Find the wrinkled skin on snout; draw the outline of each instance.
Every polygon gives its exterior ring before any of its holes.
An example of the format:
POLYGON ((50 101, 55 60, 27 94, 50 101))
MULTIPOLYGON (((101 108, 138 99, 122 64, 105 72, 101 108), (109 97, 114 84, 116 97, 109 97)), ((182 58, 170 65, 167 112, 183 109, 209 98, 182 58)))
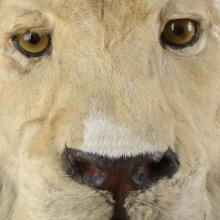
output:
POLYGON ((220 220, 219 206, 220 202, 220 71, 220 2, 212 0, 67 0, 0 0, 0 219, 5 220, 108 220, 112 219, 129 220, 220 220), (161 38, 165 25, 172 19, 191 19, 198 25, 196 39, 188 46, 180 48, 165 44, 161 38), (25 56, 15 42, 18 33, 24 33, 30 31, 50 35, 51 45, 47 52, 38 56, 25 56))

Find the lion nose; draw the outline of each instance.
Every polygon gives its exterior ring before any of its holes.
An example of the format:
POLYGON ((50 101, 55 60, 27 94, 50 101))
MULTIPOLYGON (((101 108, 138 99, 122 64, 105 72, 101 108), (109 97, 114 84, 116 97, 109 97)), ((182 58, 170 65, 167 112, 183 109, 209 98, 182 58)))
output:
POLYGON ((88 153, 78 150, 66 147, 62 156, 63 167, 67 175, 71 177, 74 180, 80 183, 94 188, 111 192, 115 201, 115 210, 113 219, 127 219, 125 210, 123 209, 124 199, 128 196, 129 192, 142 189, 149 187, 163 177, 171 177, 178 171, 179 163, 176 155, 170 148, 164 153, 159 152, 127 158, 123 157, 115 159, 105 157, 88 153))

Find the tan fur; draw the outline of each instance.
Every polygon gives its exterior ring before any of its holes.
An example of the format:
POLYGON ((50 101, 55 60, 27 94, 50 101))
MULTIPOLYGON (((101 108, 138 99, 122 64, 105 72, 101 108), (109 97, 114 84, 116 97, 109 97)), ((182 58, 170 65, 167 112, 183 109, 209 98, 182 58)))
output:
POLYGON ((114 201, 108 192, 98 192, 77 183, 66 176, 61 167, 60 157, 67 143, 69 147, 102 153, 108 156, 135 155, 153 150, 166 151, 169 146, 177 153, 181 166, 176 175, 171 179, 163 179, 151 188, 140 192, 132 192, 126 200, 125 206, 131 220, 220 220, 220 149, 220 22, 219 1, 204 0, 47 0, 0 0, 0 216, 0 220, 107 220, 111 218, 114 201), (199 41, 193 46, 179 51, 167 48, 162 48, 159 40, 160 34, 166 22, 176 18, 191 18, 201 21, 203 32, 199 41), (47 57, 27 59, 15 49, 10 39, 11 35, 28 28, 32 28, 41 31, 52 32, 53 46, 52 54, 47 57))

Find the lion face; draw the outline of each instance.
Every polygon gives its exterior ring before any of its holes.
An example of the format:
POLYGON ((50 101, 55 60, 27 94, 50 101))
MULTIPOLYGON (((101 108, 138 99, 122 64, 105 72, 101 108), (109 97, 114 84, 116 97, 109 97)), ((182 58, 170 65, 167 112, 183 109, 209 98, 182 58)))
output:
POLYGON ((138 220, 159 219, 163 220, 180 219, 217 219, 219 212, 213 197, 219 189, 217 185, 216 169, 219 156, 220 108, 220 20, 218 7, 220 3, 206 0, 164 0, 122 0, 118 1, 92 0, 45 0, 0 0, 0 7, 0 150, 0 219, 11 220, 98 220, 138 220))

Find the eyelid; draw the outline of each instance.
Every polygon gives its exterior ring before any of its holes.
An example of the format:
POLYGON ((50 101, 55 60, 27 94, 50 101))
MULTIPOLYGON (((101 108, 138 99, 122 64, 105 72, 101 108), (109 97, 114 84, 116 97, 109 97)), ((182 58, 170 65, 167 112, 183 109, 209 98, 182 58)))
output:
POLYGON ((53 29, 53 25, 49 19, 47 15, 42 14, 40 11, 35 10, 33 11, 29 11, 25 13, 17 18, 13 27, 7 34, 7 37, 10 38, 13 36, 18 35, 24 34, 28 32, 35 32, 39 34, 40 35, 51 34, 53 29))
POLYGON ((33 27, 27 28, 27 27, 25 28, 19 28, 15 29, 9 33, 8 34, 9 38, 13 38, 15 36, 19 35, 23 35, 29 32, 34 32, 39 34, 40 36, 45 35, 51 34, 52 30, 47 28, 41 27, 33 27))
POLYGON ((161 20, 165 22, 169 20, 184 18, 189 18, 195 20, 205 20, 207 19, 204 15, 195 13, 178 12, 180 13, 164 14, 163 12, 161 15, 161 20))
POLYGON ((165 26, 168 22, 172 20, 185 19, 189 19, 197 22, 197 25, 198 23, 201 30, 202 28, 202 30, 209 26, 209 20, 207 18, 200 14, 192 13, 187 13, 189 14, 183 13, 174 13, 172 14, 161 14, 160 21, 161 19, 161 32, 162 32, 165 26))

